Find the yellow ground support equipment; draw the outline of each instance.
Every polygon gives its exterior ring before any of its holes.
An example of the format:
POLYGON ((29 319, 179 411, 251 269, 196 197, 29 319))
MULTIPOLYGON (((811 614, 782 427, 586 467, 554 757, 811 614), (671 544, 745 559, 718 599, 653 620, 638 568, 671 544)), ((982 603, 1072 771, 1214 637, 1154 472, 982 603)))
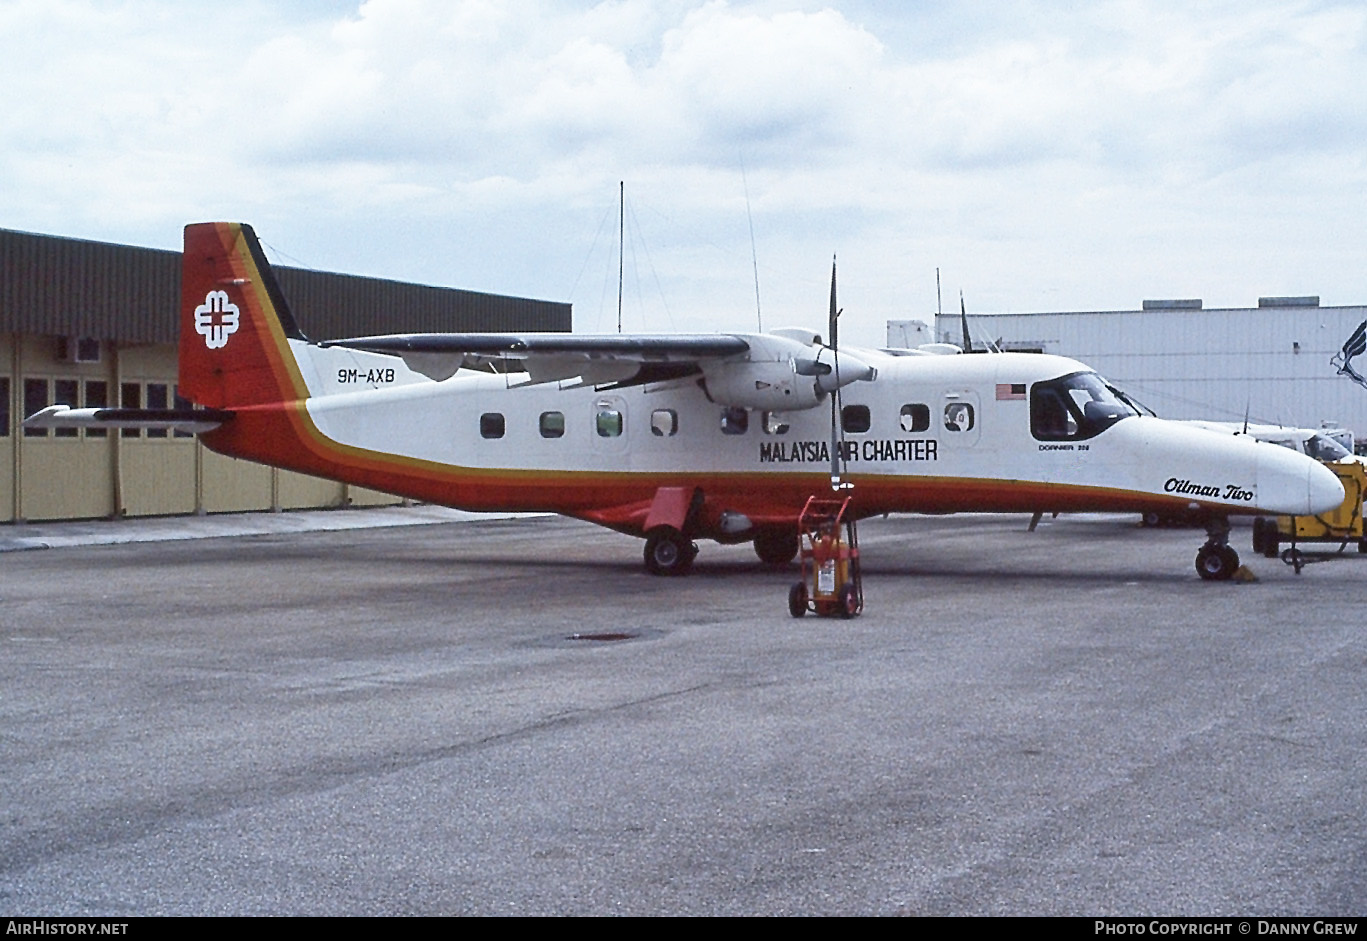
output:
POLYGON ((1311 516, 1280 516, 1273 518, 1255 518, 1253 529, 1253 549, 1269 558, 1275 558, 1279 555, 1299 571, 1303 561, 1296 547, 1298 543, 1339 543, 1340 552, 1351 542, 1356 542, 1359 553, 1367 553, 1367 535, 1364 531, 1363 511, 1364 495, 1367 491, 1367 464, 1354 458, 1325 464, 1339 477, 1345 491, 1345 501, 1337 508, 1327 513, 1311 516), (1281 551, 1282 543, 1290 543, 1290 548, 1281 551))

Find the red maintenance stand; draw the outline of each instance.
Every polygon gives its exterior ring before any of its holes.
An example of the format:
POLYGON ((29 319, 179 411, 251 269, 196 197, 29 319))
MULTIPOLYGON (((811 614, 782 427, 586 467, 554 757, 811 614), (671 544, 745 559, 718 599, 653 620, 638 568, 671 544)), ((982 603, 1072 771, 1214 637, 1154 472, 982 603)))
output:
POLYGON ((789 592, 789 611, 794 618, 802 617, 810 610, 821 616, 837 615, 849 619, 863 610, 862 578, 855 520, 846 516, 851 498, 812 496, 807 500, 798 522, 802 579, 789 592))

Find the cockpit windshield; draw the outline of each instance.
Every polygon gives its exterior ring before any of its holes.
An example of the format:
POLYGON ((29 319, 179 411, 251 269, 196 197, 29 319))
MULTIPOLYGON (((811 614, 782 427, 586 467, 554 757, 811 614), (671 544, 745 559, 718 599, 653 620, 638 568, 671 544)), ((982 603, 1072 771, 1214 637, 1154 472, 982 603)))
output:
POLYGON ((1306 440, 1305 445, 1306 453, 1313 458, 1325 462, 1336 462, 1352 456, 1350 452, 1338 442, 1324 435, 1316 434, 1306 440))
POLYGON ((1094 437, 1118 421, 1137 415, 1138 411, 1129 404, 1097 374, 1092 372, 1078 372, 1056 379, 1034 383, 1030 391, 1031 429, 1035 439, 1049 441, 1082 440, 1094 437))

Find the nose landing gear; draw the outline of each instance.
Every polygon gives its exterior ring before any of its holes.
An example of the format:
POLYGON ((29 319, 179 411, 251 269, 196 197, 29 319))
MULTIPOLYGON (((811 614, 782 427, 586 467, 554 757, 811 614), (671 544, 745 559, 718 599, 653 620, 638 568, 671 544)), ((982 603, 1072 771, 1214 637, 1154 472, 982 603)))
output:
POLYGON ((1195 561, 1196 570, 1203 580, 1221 581, 1230 579, 1239 567, 1239 555, 1228 543, 1230 528, 1227 517, 1212 517, 1205 522, 1209 540, 1198 550, 1195 561))

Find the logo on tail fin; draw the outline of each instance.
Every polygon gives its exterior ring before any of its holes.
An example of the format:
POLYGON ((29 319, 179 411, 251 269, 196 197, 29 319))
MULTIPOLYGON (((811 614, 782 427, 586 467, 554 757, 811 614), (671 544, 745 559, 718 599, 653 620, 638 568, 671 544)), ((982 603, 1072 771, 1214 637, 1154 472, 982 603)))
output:
POLYGON ((196 332, 204 337, 207 348, 211 350, 223 348, 227 343, 230 336, 239 329, 239 308, 230 302, 228 294, 220 289, 206 293, 204 302, 194 310, 196 332))

